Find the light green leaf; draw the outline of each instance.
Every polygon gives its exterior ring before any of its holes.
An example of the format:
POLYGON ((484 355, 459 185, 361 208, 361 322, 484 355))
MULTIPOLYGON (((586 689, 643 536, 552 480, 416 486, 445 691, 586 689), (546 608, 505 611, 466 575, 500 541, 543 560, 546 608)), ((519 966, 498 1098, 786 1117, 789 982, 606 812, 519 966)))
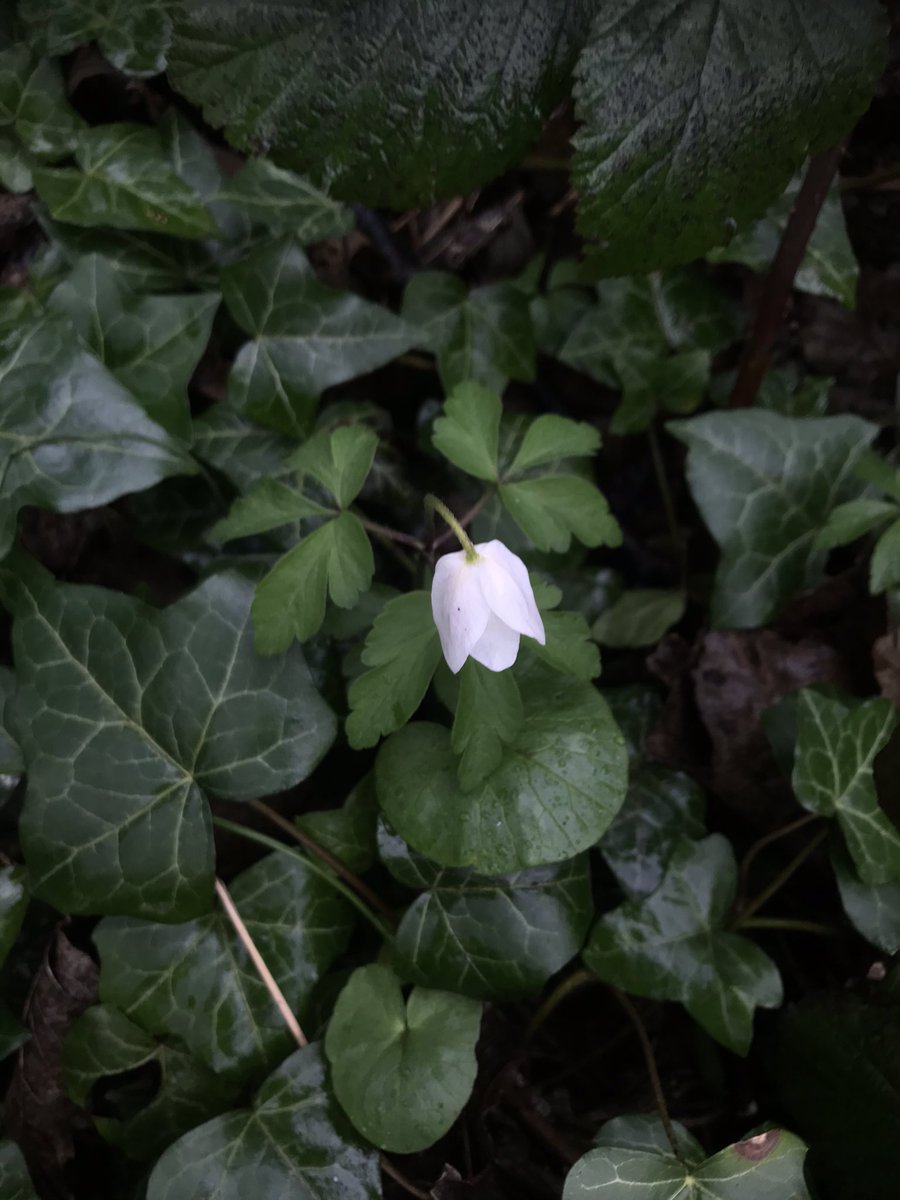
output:
MULTIPOLYGON (((115 1006, 150 1034, 178 1037, 199 1061, 231 1083, 255 1079, 283 1058, 293 1041, 275 1004, 224 913, 218 909, 184 924, 161 924, 124 917, 105 918, 93 934, 101 957, 100 997, 103 1004, 115 1006)), ((307 869, 296 857, 276 852, 258 861, 229 884, 230 896, 291 1008, 302 1016, 315 985, 345 947, 353 925, 350 905, 320 876, 307 869)))
POLYGON ((789 597, 819 581, 826 554, 815 545, 818 533, 837 504, 859 495, 862 489, 852 470, 875 435, 875 427, 855 417, 789 418, 770 411, 748 410, 705 414, 687 421, 669 422, 668 429, 688 446, 687 475, 691 491, 706 524, 722 550, 712 598, 712 620, 717 627, 750 628, 764 624, 789 597))
POLYGON ((873 776, 873 762, 900 722, 900 713, 889 700, 877 699, 860 702, 848 697, 844 700, 807 687, 798 692, 798 735, 792 782, 797 799, 809 811, 838 820, 859 875, 866 884, 877 885, 900 880, 900 833, 879 806, 873 776))
POLYGON ((499 493, 503 505, 523 531, 539 549, 563 552, 568 550, 573 536, 586 546, 621 545, 621 531, 602 494, 592 483, 576 475, 549 475, 537 478, 505 483, 500 486, 499 493))
POLYGON ((585 964, 601 978, 633 994, 660 1000, 679 1001, 710 1035, 736 1053, 746 1055, 751 1043, 754 1008, 780 1006, 783 989, 776 965, 753 942, 727 930, 727 918, 736 893, 737 870, 732 849, 722 835, 714 834, 698 842, 683 840, 672 855, 660 885, 648 898, 628 901, 597 921, 584 952, 585 964))
POLYGON ((535 642, 528 646, 537 657, 554 668, 585 682, 597 677, 601 670, 599 649, 590 641, 590 628, 581 613, 550 611, 542 613, 546 640, 544 647, 535 642))
POLYGON ((435 272, 421 272, 409 283, 404 296, 402 316, 416 332, 415 344, 435 354, 441 380, 447 392, 466 382, 477 383, 501 395, 510 379, 529 381, 534 378, 536 349, 527 296, 512 283, 499 283, 467 291, 464 283, 456 276, 435 272))
POLYGON ((117 1009, 101 1005, 89 1008, 70 1029, 63 1044, 62 1063, 65 1083, 71 1098, 79 1107, 92 1112, 94 1088, 103 1081, 152 1065, 159 1071, 159 1085, 136 1112, 126 1102, 121 1115, 112 1115, 108 1099, 104 1115, 92 1115, 97 1129, 109 1143, 122 1149, 132 1158, 154 1160, 172 1142, 191 1129, 226 1110, 236 1098, 236 1091, 178 1046, 157 1041, 117 1009))
POLYGON ((852 542, 860 538, 888 520, 897 518, 899 510, 897 505, 888 501, 863 497, 837 506, 829 515, 828 520, 816 538, 816 545, 826 550, 852 542))
POLYGON ((83 349, 72 334, 51 323, 28 328, 0 362, 0 384, 4 397, 0 415, 0 559, 9 551, 15 536, 17 510, 27 503, 64 513, 102 505, 124 494, 146 488, 171 475, 193 473, 197 468, 182 445, 154 422, 97 359, 83 349))
POLYGON ((352 212, 345 206, 333 200, 303 177, 278 167, 265 158, 251 158, 236 176, 225 181, 217 193, 219 199, 235 206, 255 223, 275 233, 290 233, 296 241, 305 245, 326 239, 341 237, 352 229, 354 221, 352 212))
POLYGON ((585 422, 578 422, 553 414, 544 414, 531 421, 507 473, 511 475, 530 470, 538 466, 555 463, 568 458, 592 456, 599 448, 601 443, 600 433, 593 427, 585 422))
POLYGON ((75 148, 84 129, 84 123, 67 102, 63 80, 58 66, 44 59, 36 60, 26 45, 19 42, 0 51, 0 126, 11 126, 16 136, 29 153, 40 159, 54 160, 66 156, 75 148))
POLYGON ((556 865, 533 868, 503 876, 481 876, 467 870, 441 868, 411 851, 402 840, 381 827, 377 836, 382 861, 401 883, 423 892, 405 911, 395 938, 396 968, 404 978, 426 986, 443 988, 485 1000, 512 999, 537 993, 546 981, 577 954, 585 938, 593 911, 588 860, 586 854, 556 865))
POLYGON ((443 415, 435 421, 431 439, 436 449, 453 464, 474 477, 488 481, 496 481, 499 440, 499 432, 502 406, 498 396, 488 388, 472 382, 458 384, 445 401, 443 415))
POLYGON ((47 308, 69 319, 84 343, 140 402, 151 418, 171 433, 189 442, 191 424, 186 390, 192 374, 207 345, 219 297, 214 294, 143 296, 130 292, 121 281, 111 261, 92 255, 79 260, 71 274, 52 292, 47 308))
POLYGON ((816 0, 796 0, 775 7, 765 0, 624 0, 598 12, 576 71, 576 113, 583 124, 575 138, 574 184, 582 198, 578 222, 585 237, 600 239, 589 250, 592 265, 608 275, 624 275, 693 260, 762 213, 777 198, 806 157, 838 142, 866 107, 884 64, 885 23, 878 0, 834 0, 825 8, 816 0))
POLYGON ((222 289, 226 305, 242 330, 252 338, 239 350, 229 378, 227 402, 239 412, 282 433, 304 436, 309 433, 319 396, 326 389, 376 369, 407 350, 415 342, 413 331, 389 310, 347 292, 338 292, 319 283, 304 253, 291 238, 263 246, 222 272, 222 289))
POLYGON ((56 585, 23 560, 8 587, 15 616, 13 639, 18 685, 10 713, 28 770, 28 788, 20 831, 35 894, 67 913, 126 913, 175 921, 209 908, 213 883, 213 844, 205 793, 237 801, 254 799, 292 786, 308 775, 335 738, 335 719, 313 686, 299 649, 273 662, 254 654, 250 625, 251 584, 236 575, 215 575, 169 608, 157 610, 130 596, 92 587, 56 585))
POLYGON ((256 650, 262 655, 275 654, 286 650, 293 640, 306 641, 318 630, 324 618, 327 596, 339 607, 350 608, 371 585, 374 569, 374 560, 369 540, 358 518, 349 512, 343 512, 305 537, 275 565, 258 586, 253 605, 256 650))
POLYGON ((430 723, 412 723, 394 734, 382 745, 376 764, 376 784, 380 806, 389 823, 412 847, 443 866, 470 866, 484 874, 501 874, 571 858, 596 842, 603 835, 625 797, 627 764, 624 743, 600 694, 592 687, 541 668, 520 679, 525 716, 514 744, 505 751, 502 763, 479 787, 464 793, 457 782, 457 763, 448 730, 430 723))
POLYGON ((351 791, 341 808, 308 812, 295 818, 295 824, 356 874, 365 873, 373 864, 376 854, 377 805, 373 778, 370 773, 351 791))
POLYGON ((469 998, 415 987, 405 1001, 398 978, 385 966, 372 965, 355 970, 338 999, 324 1040, 334 1091, 342 1107, 363 1137, 385 1150, 410 1154, 434 1144, 447 1132, 468 1100, 478 1070, 474 1052, 481 1021, 481 1005, 469 998))
POLYGON ((158 130, 144 126, 117 123, 86 129, 79 134, 74 154, 79 169, 34 168, 34 186, 55 220, 75 225, 164 233, 170 237, 194 239, 218 236, 218 228, 197 194, 176 175, 158 130))
POLYGON ((266 532, 313 517, 330 516, 330 510, 311 500, 294 486, 280 480, 264 477, 255 481, 245 495, 237 497, 226 516, 216 523, 210 532, 211 536, 224 542, 266 532))
POLYGON ((430 595, 423 591, 415 591, 389 601, 375 621, 362 652, 362 662, 368 669, 350 684, 348 699, 351 711, 346 722, 347 737, 353 747, 359 749, 374 745, 380 737, 392 733, 406 723, 421 703, 441 656, 440 644, 431 609, 430 595))
POLYGON ((266 1200, 313 1197, 317 1200, 380 1200, 378 1155, 359 1141, 329 1092, 321 1047, 313 1044, 289 1056, 258 1090, 252 1109, 237 1110, 203 1125, 176 1142, 156 1164, 148 1185, 147 1200, 212 1200, 241 1200, 258 1193, 264 1180, 266 1200))
POLYGON ((39 1200, 38 1195, 34 1188, 24 1159, 16 1143, 9 1140, 0 1140, 0 1194, 7 1200, 39 1200))
POLYGON ((873 552, 870 568, 870 591, 874 594, 900 586, 900 519, 897 519, 880 537, 873 552))
POLYGON ((839 838, 834 838, 831 845, 831 861, 845 913, 856 930, 871 943, 889 955, 896 954, 900 948, 900 882, 893 881, 877 885, 867 884, 862 881, 846 847, 839 838))
POLYGON ((683 615, 685 607, 685 597, 682 591, 667 589, 636 589, 621 593, 614 603, 599 616, 592 627, 591 634, 602 645, 617 647, 640 647, 654 645, 683 615))
POLYGON ((119 70, 131 75, 144 76, 157 74, 166 69, 166 54, 172 31, 170 0, 142 0, 136 4, 128 0, 56 0, 49 10, 44 0, 20 0, 18 14, 28 28, 32 42, 50 55, 60 56, 95 40, 106 58, 119 70))
POLYGON ((857 476, 865 482, 873 485, 900 504, 900 468, 889 463, 873 452, 867 452, 860 460, 856 470, 857 476))
POLYGON ((360 492, 370 471, 378 441, 377 435, 368 427, 356 424, 318 432, 302 445, 288 461, 288 465, 303 473, 308 473, 331 492, 340 508, 347 508, 360 492))
POLYGON ((325 10, 308 0, 286 6, 267 0, 248 8, 237 0, 227 0, 213 11, 199 5, 180 9, 169 59, 172 84, 202 110, 209 125, 224 128, 230 142, 248 152, 271 146, 276 160, 330 186, 343 198, 395 209, 429 206, 435 199, 468 194, 516 162, 536 142, 544 119, 567 94, 569 74, 586 28, 589 5, 542 0, 523 9, 468 0, 449 6, 430 0, 391 0, 389 4, 338 0, 325 10))
POLYGON ((248 494, 262 477, 280 478, 293 474, 285 464, 289 452, 297 446, 294 440, 257 425, 222 404, 217 404, 193 422, 193 438, 192 449, 196 457, 221 473, 240 492, 248 494))
POLYGON ((504 748, 516 740, 524 717, 521 697, 516 679, 511 671, 493 672, 469 658, 459 674, 460 685, 451 738, 452 749, 460 757, 458 776, 460 787, 469 792, 500 766, 504 755, 504 748))

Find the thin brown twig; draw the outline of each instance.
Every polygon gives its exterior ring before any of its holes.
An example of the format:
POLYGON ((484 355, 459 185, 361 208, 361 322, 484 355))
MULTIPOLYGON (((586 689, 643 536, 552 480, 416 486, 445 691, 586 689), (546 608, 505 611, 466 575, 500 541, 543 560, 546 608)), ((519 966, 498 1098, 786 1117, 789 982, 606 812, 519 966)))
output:
POLYGON ((758 855, 771 844, 795 832, 820 819, 816 813, 806 813, 801 817, 763 836, 748 849, 741 863, 738 892, 738 908, 744 901, 747 894, 750 870, 758 855))
POLYGON ((748 407, 753 404, 770 362, 772 349, 779 332, 790 298, 796 276, 815 226, 818 215, 839 166, 845 147, 844 141, 811 160, 760 295, 754 326, 745 345, 730 402, 732 408, 748 407))
POLYGON ((300 844, 306 850, 317 857, 327 865, 373 908, 393 923, 394 917, 391 909, 375 892, 338 859, 297 826, 261 800, 252 800, 249 805, 300 844))
POLYGON ((365 529, 379 536, 412 548, 423 553, 426 545, 419 539, 414 536, 381 524, 370 519, 355 511, 356 516, 365 529))
POLYGON ((266 964, 248 931, 225 885, 218 877, 215 882, 215 888, 221 904, 234 930, 247 952, 261 980, 269 993, 288 1029, 299 1047, 303 1048, 308 1045, 308 1041, 277 982, 266 964))
POLYGON ((667 1139, 676 1158, 682 1161, 682 1155, 669 1114, 652 1044, 641 1016, 627 995, 614 986, 608 985, 610 991, 617 1000, 631 1021, 640 1042, 657 1108, 667 1139))
POLYGON ((420 1189, 409 1180, 386 1156, 382 1155, 380 1159, 381 1167, 384 1172, 409 1194, 420 1200, 430 1200, 429 1193, 420 1189))

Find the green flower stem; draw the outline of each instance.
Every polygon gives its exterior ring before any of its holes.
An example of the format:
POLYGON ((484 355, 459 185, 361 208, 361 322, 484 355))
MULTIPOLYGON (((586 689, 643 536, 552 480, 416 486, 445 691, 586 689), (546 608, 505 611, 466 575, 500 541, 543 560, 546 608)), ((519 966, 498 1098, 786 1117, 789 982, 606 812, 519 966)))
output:
POLYGON ((806 813, 802 816, 777 829, 766 834, 755 842, 746 853, 740 866, 740 882, 738 890, 739 901, 737 907, 741 907, 743 902, 747 895, 750 869, 760 853, 771 844, 821 819, 818 814, 806 813))
MULTIPOLYGON (((495 487, 488 487, 478 500, 459 520, 459 524, 466 529, 485 507, 495 493, 495 487)), ((447 530, 433 539, 431 547, 432 551, 436 550, 453 535, 451 530, 447 530)))
POLYGON ((747 904, 732 917, 731 928, 747 925, 746 921, 776 894, 828 836, 829 830, 827 825, 816 833, 802 849, 756 898, 747 904))
POLYGON ((841 930, 823 923, 799 919, 787 918, 752 918, 741 920, 736 927, 742 930, 765 929, 803 932, 823 936, 838 936, 841 930))
POLYGON ((526 1031, 526 1041, 531 1041, 542 1026, 568 996, 585 986, 600 983, 599 978, 587 969, 580 969, 567 976, 551 991, 537 1009, 526 1031))
POLYGON ((467 562, 472 563, 478 559, 478 555, 471 540, 465 531, 462 525, 451 511, 442 501, 432 494, 427 494, 424 499, 425 506, 435 511, 443 518, 459 541, 465 553, 467 562))
POLYGON ((273 850, 293 857, 343 895, 366 919, 378 932, 385 941, 392 942, 393 935, 386 925, 357 895, 353 890, 328 868, 319 864, 315 858, 309 857, 273 838, 265 834, 220 817, 213 817, 213 825, 273 850))

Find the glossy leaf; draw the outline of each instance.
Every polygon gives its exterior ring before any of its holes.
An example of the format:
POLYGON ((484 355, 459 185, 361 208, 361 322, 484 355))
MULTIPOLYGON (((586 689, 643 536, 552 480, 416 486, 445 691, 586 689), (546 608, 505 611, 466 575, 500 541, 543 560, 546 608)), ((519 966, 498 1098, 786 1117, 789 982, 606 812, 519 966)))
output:
POLYGON ((764 624, 791 595, 818 582, 824 565, 824 552, 816 546, 816 537, 835 506, 861 493, 852 470, 875 435, 874 427, 856 417, 788 418, 765 410, 709 413, 686 421, 669 422, 668 429, 688 446, 687 475, 692 494, 709 529, 722 551, 712 598, 713 623, 720 627, 749 628, 764 624))
POLYGON ((530 381, 535 375, 535 344, 527 297, 520 289, 509 283, 494 284, 469 291, 457 276, 435 272, 421 272, 414 277, 405 292, 401 315, 415 331, 415 344, 435 354, 442 383, 448 393, 462 383, 476 383, 498 394, 502 393, 510 379, 530 381))
POLYGON ((603 645, 617 647, 640 647, 654 645, 683 616, 685 605, 685 595, 680 591, 669 589, 636 589, 623 592, 608 609, 604 610, 595 622, 591 631, 593 637, 603 645))
POLYGON ((506 746, 515 743, 523 720, 523 705, 518 685, 511 671, 493 672, 470 658, 459 673, 460 686, 451 738, 452 749, 459 757, 458 777, 460 786, 464 791, 472 791, 500 766, 506 746))
POLYGON ((0 1194, 7 1200, 38 1200, 38 1195, 34 1188, 23 1156, 16 1143, 9 1140, 0 1140, 0 1194))
POLYGON ((863 497, 837 506, 830 514, 827 522, 820 532, 816 540, 819 547, 829 549, 852 542, 883 525, 887 520, 896 519, 900 510, 896 504, 880 499, 863 497))
POLYGON ((193 421, 193 438, 192 449, 196 457, 225 476, 235 489, 242 493, 247 492, 263 477, 287 476, 293 474, 286 464, 288 453, 296 446, 296 441, 255 424, 222 404, 218 404, 193 421))
POLYGON ((560 552, 568 550, 573 537, 587 546, 609 545, 614 546, 621 544, 621 531, 603 496, 595 486, 577 475, 548 475, 536 478, 503 483, 499 489, 500 500, 522 530, 539 549, 560 552))
POLYGON ((15 580, 6 583, 15 617, 13 636, 18 682, 11 715, 28 771, 28 789, 20 830, 35 894, 68 913, 125 913, 176 921, 205 910, 212 900, 213 849, 206 793, 233 800, 248 800, 293 786, 310 772, 333 741, 336 721, 312 684, 299 650, 271 663, 254 654, 249 621, 252 586, 239 576, 215 575, 170 607, 159 611, 130 596, 91 587, 51 584, 43 572, 22 562, 15 580))
POLYGON ((219 229, 197 195, 174 171, 158 130, 144 126, 121 124, 88 128, 80 133, 73 153, 79 168, 34 168, 34 186, 55 220, 80 226, 156 232, 179 238, 217 237, 219 229))
POLYGON ((257 1092, 252 1109, 237 1110, 201 1126, 176 1142, 156 1164, 148 1185, 147 1200, 244 1200, 265 1182, 266 1200, 285 1200, 307 1196, 322 1200, 380 1200, 378 1155, 359 1141, 328 1090, 324 1060, 319 1046, 313 1044, 293 1054, 272 1073, 257 1092))
POLYGON ((207 344, 219 297, 212 293, 168 296, 140 296, 126 289, 110 261, 91 254, 80 260, 68 278, 55 289, 48 302, 49 309, 68 318, 85 344, 141 403, 150 417, 171 433, 189 442, 191 426, 186 390, 192 374, 207 344))
POLYGON ((762 213, 775 201, 806 157, 838 142, 867 105, 884 63, 884 18, 877 0, 836 0, 825 8, 814 0, 797 0, 775 7, 763 0, 688 0, 627 0, 598 12, 576 71, 576 111, 583 124, 575 139, 574 184, 582 198, 578 221, 585 236, 599 239, 590 249, 592 264, 607 275, 629 274, 693 260, 762 213))
POLYGON ((497 395, 488 388, 471 382, 458 384, 446 399, 442 416, 435 421, 432 434, 432 441, 436 449, 458 468, 477 478, 492 482, 496 480, 498 471, 499 435, 502 406, 497 395))
POLYGON ((574 612, 548 611, 542 613, 546 639, 544 647, 536 643, 531 648, 538 658, 554 668, 585 682, 595 678, 600 674, 601 667, 599 650, 590 640, 590 629, 582 614, 574 612))
POLYGON ((11 865, 0 867, 0 967, 7 958, 21 928, 28 902, 26 874, 23 868, 11 865))
POLYGON ((146 488, 171 475, 192 473, 197 469, 183 446, 147 416, 143 409, 99 361, 81 347, 75 337, 52 323, 29 327, 0 361, 0 381, 5 399, 0 413, 0 559, 9 551, 15 536, 17 510, 27 503, 65 513, 102 505, 124 494, 146 488))
POLYGON ((682 841, 672 855, 659 887, 645 899, 631 900, 599 919, 584 951, 585 963, 601 978, 633 994, 661 1000, 678 1000, 708 1033, 736 1053, 746 1054, 751 1044, 754 1008, 779 1006, 782 999, 782 985, 776 965, 751 941, 727 930, 727 919, 736 891, 737 871, 732 848, 721 835, 714 834, 698 842, 682 841))
POLYGON ((340 0, 325 12, 307 0, 286 7, 268 0, 248 10, 236 0, 229 0, 214 11, 194 6, 179 13, 169 71, 174 84, 239 148, 249 151, 270 146, 278 161, 330 185, 343 198, 396 209, 429 205, 434 199, 468 193, 516 162, 538 137, 543 119, 565 96, 568 76, 587 24, 588 6, 543 0, 525 9, 505 3, 489 6, 470 0, 448 6, 429 0, 393 0, 388 4, 340 0))
MULTIPOLYGON (((278 1010, 225 915, 219 909, 184 924, 158 924, 126 917, 105 918, 93 934, 101 957, 100 995, 102 1003, 115 1006, 150 1034, 178 1037, 199 1061, 232 1083, 256 1079, 285 1056, 292 1039, 278 1010)), ((343 950, 353 927, 350 906, 328 883, 291 856, 275 853, 255 863, 229 884, 230 896, 293 1011, 303 1012, 315 984, 343 950)))
POLYGON ((593 687, 541 670, 520 681, 525 720, 497 770, 471 792, 462 792, 457 781, 457 763, 448 730, 430 723, 412 723, 394 734, 383 744, 376 762, 376 783, 381 809, 394 829, 415 849, 443 866, 470 866, 484 874, 500 874, 571 858, 601 838, 624 800, 627 764, 624 743, 602 698, 593 687))
POLYGON ((363 874, 373 865, 376 854, 377 805, 372 774, 365 777, 350 793, 340 808, 307 812, 294 819, 296 825, 342 862, 354 873, 363 874))
POLYGON ((797 693, 798 715, 797 745, 792 783, 800 804, 821 816, 837 818, 862 881, 872 886, 900 880, 900 832, 879 807, 873 776, 873 761, 900 723, 900 713, 888 699, 877 699, 860 702, 851 698, 843 699, 807 688, 797 693))
POLYGON ((36 59, 26 45, 17 43, 0 50, 0 126, 11 126, 16 137, 30 154, 40 159, 53 160, 67 156, 76 146, 84 128, 84 122, 67 103, 63 79, 58 66, 45 59, 36 59))
POLYGON ((309 432, 319 397, 324 390, 374 370, 406 351, 414 343, 414 331, 387 309, 347 292, 338 292, 319 283, 304 253, 289 237, 260 248, 222 272, 222 289, 226 305, 242 330, 252 338, 239 350, 228 381, 228 403, 242 414, 277 431, 302 436, 309 432))
POLYGON ((15 676, 13 670, 0 666, 0 775, 13 776, 19 775, 25 770, 21 752, 9 729, 8 721, 5 715, 6 706, 10 703, 15 689, 15 676))
POLYGON ((425 986, 441 988, 486 1000, 510 999, 537 993, 546 981, 578 953, 587 933, 593 910, 587 857, 582 855, 561 864, 534 868, 503 876, 481 876, 467 870, 440 868, 410 850, 400 838, 379 829, 379 854, 387 867, 403 884, 423 892, 405 911, 395 938, 396 969, 403 977, 425 986))
POLYGON ((896 954, 900 949, 900 882, 895 881, 874 885, 863 882, 845 846, 836 838, 831 845, 831 860, 843 907, 850 922, 865 939, 889 955, 896 954))
POLYGON ((900 586, 900 517, 897 518, 880 537, 874 549, 870 567, 870 590, 875 594, 900 586))
POLYGON ((136 4, 126 0, 55 0, 51 10, 40 0, 21 0, 18 11, 29 30, 32 42, 48 54, 60 56, 92 41, 97 41, 103 54, 117 69, 132 75, 143 76, 161 73, 166 67, 166 52, 171 37, 172 25, 168 0, 143 0, 136 4))
POLYGON ((478 1070, 474 1052, 481 1021, 481 1005, 468 998, 416 987, 405 1001, 399 981, 388 967, 372 965, 355 970, 338 998, 325 1038, 325 1048, 331 1067, 331 1078, 336 1096, 358 1131, 380 1148, 407 1154, 429 1147, 446 1133, 468 1100, 478 1070))
POLYGON ((415 591, 390 600, 375 621, 362 652, 362 662, 367 669, 349 685, 348 699, 351 710, 346 723, 347 738, 355 749, 374 745, 380 738, 402 727, 416 711, 424 696, 441 656, 440 645, 432 613, 429 592, 415 591))
POLYGON ((309 474, 331 492, 340 508, 347 508, 361 491, 371 468, 378 441, 377 434, 363 425, 351 425, 318 432, 305 442, 287 462, 302 474, 309 474))
POLYGON ((160 1081, 145 1105, 134 1113, 125 1108, 122 1115, 94 1115, 94 1122, 102 1137, 134 1158, 154 1160, 165 1148, 184 1133, 226 1110, 235 1098, 235 1091, 181 1048, 154 1039, 117 1009, 100 1005, 89 1008, 68 1031, 63 1047, 62 1060, 65 1083, 71 1099, 80 1107, 92 1112, 94 1091, 97 1086, 143 1067, 156 1067, 160 1081))
POLYGON ((333 200, 303 177, 278 167, 266 158, 255 158, 249 160, 235 177, 225 181, 218 191, 218 199, 235 206, 253 222, 275 233, 290 233, 296 241, 304 245, 326 239, 342 237, 353 227, 353 214, 347 207, 333 200))
POLYGON ((553 414, 543 414, 530 422, 509 469, 509 474, 516 474, 569 458, 586 457, 592 455, 599 449, 601 442, 600 434, 594 427, 584 422, 578 422, 553 414))
POLYGON ((327 517, 332 515, 330 510, 310 499, 296 485, 264 475, 255 481, 246 493, 235 500, 228 513, 212 527, 211 536, 224 542, 263 533, 289 525, 298 525, 301 521, 311 517, 327 517))

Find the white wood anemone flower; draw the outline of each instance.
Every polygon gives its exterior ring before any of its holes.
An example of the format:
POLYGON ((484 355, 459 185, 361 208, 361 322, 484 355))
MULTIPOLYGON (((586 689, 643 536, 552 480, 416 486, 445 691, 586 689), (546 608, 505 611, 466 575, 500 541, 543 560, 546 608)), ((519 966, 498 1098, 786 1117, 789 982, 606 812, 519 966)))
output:
POLYGON ((521 636, 531 637, 544 646, 545 633, 525 564, 498 539, 475 545, 465 538, 466 549, 441 557, 436 564, 431 594, 432 610, 445 659, 453 674, 458 673, 469 656, 495 673, 508 669, 516 660, 521 636))

